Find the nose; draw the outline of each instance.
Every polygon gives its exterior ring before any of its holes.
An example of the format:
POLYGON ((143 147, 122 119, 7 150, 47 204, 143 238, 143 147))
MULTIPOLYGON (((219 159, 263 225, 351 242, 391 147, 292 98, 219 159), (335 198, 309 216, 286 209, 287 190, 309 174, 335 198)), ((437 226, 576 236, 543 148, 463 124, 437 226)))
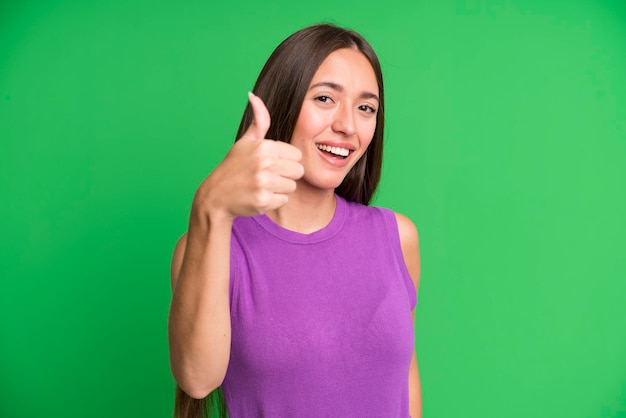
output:
POLYGON ((332 125, 332 129, 336 132, 341 133, 347 136, 351 136, 355 134, 355 122, 353 113, 352 109, 348 106, 342 105, 337 110, 334 116, 332 125))

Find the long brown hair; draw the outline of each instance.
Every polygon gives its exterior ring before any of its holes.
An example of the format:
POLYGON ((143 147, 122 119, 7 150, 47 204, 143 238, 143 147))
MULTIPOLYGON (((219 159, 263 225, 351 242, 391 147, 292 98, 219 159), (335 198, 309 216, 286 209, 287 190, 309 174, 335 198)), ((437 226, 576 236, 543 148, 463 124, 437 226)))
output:
POLYGON ((176 387, 174 411, 174 418, 227 418, 227 413, 226 406, 221 388, 218 388, 212 392, 204 399, 196 399, 191 397, 177 385, 176 387))
MULTIPOLYGON (((375 73, 379 91, 379 102, 376 128, 371 142, 366 152, 351 170, 335 192, 347 200, 369 205, 379 183, 382 167, 384 124, 384 93, 382 73, 379 61, 372 47, 362 36, 355 32, 329 24, 320 24, 305 28, 291 35, 276 48, 267 61, 260 74, 254 87, 254 93, 263 100, 273 120, 266 137, 285 142, 290 142, 306 92, 315 73, 326 57, 337 49, 352 48, 361 52, 369 61, 375 73)), ((218 416, 223 418, 227 416, 226 408, 221 387, 215 390, 204 399, 193 399, 177 385, 174 412, 174 418, 205 418, 218 416)), ((236 137, 236 141, 242 136, 251 124, 254 115, 249 103, 244 113, 236 137)))

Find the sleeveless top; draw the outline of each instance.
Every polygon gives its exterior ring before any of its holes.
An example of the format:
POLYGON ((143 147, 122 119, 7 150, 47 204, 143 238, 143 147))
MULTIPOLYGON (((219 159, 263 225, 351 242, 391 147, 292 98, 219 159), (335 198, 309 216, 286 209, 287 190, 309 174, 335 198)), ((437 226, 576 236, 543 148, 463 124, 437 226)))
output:
POLYGON ((230 295, 232 333, 230 360, 222 387, 230 418, 283 417, 408 417, 408 373, 414 346, 414 330, 411 313, 416 304, 416 291, 403 259, 395 214, 390 210, 348 202, 338 196, 334 217, 325 228, 310 234, 302 234, 282 228, 265 215, 235 218, 232 233, 230 295))

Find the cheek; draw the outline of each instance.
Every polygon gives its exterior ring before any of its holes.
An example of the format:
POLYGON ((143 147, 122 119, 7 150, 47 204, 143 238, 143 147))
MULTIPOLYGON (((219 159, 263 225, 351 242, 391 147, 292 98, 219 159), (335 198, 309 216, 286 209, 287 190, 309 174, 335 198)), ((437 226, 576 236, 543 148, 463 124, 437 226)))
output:
POLYGON ((321 112, 316 112, 306 107, 303 107, 297 121, 294 131, 293 139, 310 139, 323 131, 326 125, 325 115, 321 112))
POLYGON ((372 122, 374 123, 364 124, 359 130, 359 138, 361 138, 361 145, 367 148, 372 141, 376 128, 376 122, 372 122))

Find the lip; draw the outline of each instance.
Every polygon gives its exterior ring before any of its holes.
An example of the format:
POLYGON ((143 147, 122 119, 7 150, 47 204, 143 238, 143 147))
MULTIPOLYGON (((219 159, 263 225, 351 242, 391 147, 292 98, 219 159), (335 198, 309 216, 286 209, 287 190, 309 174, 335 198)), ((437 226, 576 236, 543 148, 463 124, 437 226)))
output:
POLYGON ((344 167, 350 163, 352 155, 356 148, 352 145, 344 142, 322 141, 324 142, 316 142, 314 146, 319 155, 325 162, 334 167, 339 168, 344 167), (336 147, 343 148, 349 150, 349 154, 344 158, 334 156, 328 153, 317 148, 317 144, 332 147, 336 147))

